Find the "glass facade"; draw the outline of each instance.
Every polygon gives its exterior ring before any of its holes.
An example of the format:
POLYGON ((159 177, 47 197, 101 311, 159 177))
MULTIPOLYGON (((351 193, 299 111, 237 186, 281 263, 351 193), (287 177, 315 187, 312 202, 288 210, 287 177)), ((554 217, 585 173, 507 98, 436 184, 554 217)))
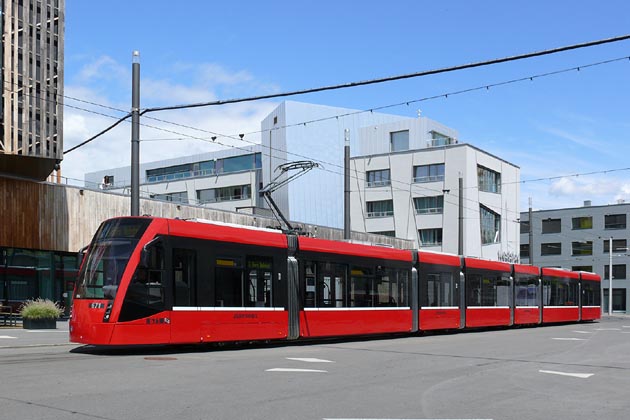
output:
POLYGON ((390 132, 390 138, 391 152, 393 152, 409 150, 409 130, 402 130, 404 131, 390 132))
POLYGON ((12 307, 15 313, 24 301, 37 298, 49 299, 56 302, 64 309, 65 315, 69 315, 72 299, 72 292, 74 288, 80 262, 78 254, 66 252, 0 247, 0 301, 3 305, 12 307))
POLYGON ((500 239, 501 222, 500 215, 487 208, 484 206, 480 206, 480 213, 481 235, 482 244, 489 244, 496 243, 500 242, 501 238, 500 239))
POLYGON ((146 183, 152 183, 171 181, 181 179, 210 176, 210 175, 230 173, 262 168, 261 153, 250 154, 214 160, 203 161, 160 168, 152 169, 146 171, 146 183))
POLYGON ((477 166, 478 182, 478 186, 480 191, 495 193, 501 193, 501 174, 489 169, 482 166, 477 166))

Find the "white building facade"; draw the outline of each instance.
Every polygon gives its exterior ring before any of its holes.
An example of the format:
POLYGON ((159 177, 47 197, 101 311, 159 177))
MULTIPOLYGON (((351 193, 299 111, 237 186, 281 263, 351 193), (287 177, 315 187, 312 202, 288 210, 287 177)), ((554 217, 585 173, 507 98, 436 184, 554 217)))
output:
MULTIPOLYGON (((464 255, 493 259, 518 254, 519 244, 518 220, 519 184, 519 168, 472 146, 458 143, 458 132, 426 117, 413 118, 296 102, 286 100, 261 122, 261 144, 140 165, 141 196, 150 198, 236 211, 251 209, 268 215, 267 205, 259 194, 260 189, 276 178, 278 165, 303 160, 314 161, 318 167, 273 193, 273 197, 286 218, 294 222, 343 229, 344 166, 344 146, 348 138, 352 158, 351 163, 351 229, 358 232, 380 233, 414 241, 417 247, 457 254, 459 243, 459 178, 463 183, 463 245, 464 255)), ((86 173, 86 187, 97 185, 101 188, 129 194, 129 167, 86 173)))
POLYGON ((516 166, 468 144, 458 144, 455 132, 444 127, 427 127, 422 120, 364 129, 373 134, 371 141, 365 143, 366 150, 377 153, 351 158, 351 229, 414 240, 419 248, 457 254, 459 249, 460 215, 461 210, 462 255, 491 259, 513 260, 518 257, 519 243, 519 183, 520 169, 516 166), (460 177, 462 199, 460 205, 460 177))

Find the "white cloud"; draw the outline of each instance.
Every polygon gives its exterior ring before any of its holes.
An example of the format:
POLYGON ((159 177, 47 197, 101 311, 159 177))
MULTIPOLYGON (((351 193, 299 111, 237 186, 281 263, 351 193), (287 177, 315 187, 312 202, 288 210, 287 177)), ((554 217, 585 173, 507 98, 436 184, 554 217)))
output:
MULTIPOLYGON (((245 146, 260 142, 260 134, 252 134, 245 137, 246 142, 238 141, 238 133, 257 132, 260 128, 260 122, 275 107, 275 103, 258 101, 214 107, 208 107, 146 114, 141 119, 141 162, 146 162, 207 152, 232 145, 245 146), (216 142, 209 141, 213 133, 220 133, 216 142), (220 135, 235 135, 237 140, 226 138, 220 135), (181 140, 187 137, 194 137, 199 139, 181 140)), ((129 92, 123 90, 122 97, 116 95, 120 87, 117 83, 123 78, 126 85, 131 76, 117 63, 109 57, 102 57, 83 67, 78 77, 66 84, 65 94, 95 104, 102 104, 122 111, 115 110, 66 99, 66 104, 73 106, 64 108, 64 151, 82 142, 111 125, 129 109, 129 92)), ((185 82, 174 83, 166 79, 156 79, 146 75, 141 82, 141 103, 168 105, 211 101, 217 98, 216 90, 225 85, 238 86, 242 83, 247 90, 257 81, 247 71, 230 72, 215 64, 188 67, 193 72, 186 77, 179 74, 178 79, 185 82), (206 77, 212 76, 214 85, 210 88, 206 77)), ((110 168, 130 165, 130 119, 114 129, 84 146, 64 156, 62 164, 62 176, 81 181, 85 173, 110 168)))

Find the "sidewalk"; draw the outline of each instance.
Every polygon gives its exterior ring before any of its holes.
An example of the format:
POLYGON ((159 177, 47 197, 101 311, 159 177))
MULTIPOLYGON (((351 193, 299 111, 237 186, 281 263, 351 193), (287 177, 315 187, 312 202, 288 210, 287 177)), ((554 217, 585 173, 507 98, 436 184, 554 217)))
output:
POLYGON ((23 329, 20 322, 17 327, 8 327, 0 326, 0 349, 5 348, 30 347, 76 345, 69 342, 68 321, 57 321, 57 329, 27 330, 23 329))

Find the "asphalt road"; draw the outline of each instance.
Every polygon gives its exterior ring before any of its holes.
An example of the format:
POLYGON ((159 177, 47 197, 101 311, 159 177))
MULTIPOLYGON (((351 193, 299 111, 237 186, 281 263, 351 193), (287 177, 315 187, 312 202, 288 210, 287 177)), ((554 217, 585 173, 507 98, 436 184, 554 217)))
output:
POLYGON ((67 323, 59 323, 58 331, 32 332, 16 329, 0 329, 0 419, 152 419, 458 419, 621 419, 630 417, 630 317, 615 317, 594 323, 366 340, 276 345, 160 348, 94 352, 88 348, 67 343, 67 323))

